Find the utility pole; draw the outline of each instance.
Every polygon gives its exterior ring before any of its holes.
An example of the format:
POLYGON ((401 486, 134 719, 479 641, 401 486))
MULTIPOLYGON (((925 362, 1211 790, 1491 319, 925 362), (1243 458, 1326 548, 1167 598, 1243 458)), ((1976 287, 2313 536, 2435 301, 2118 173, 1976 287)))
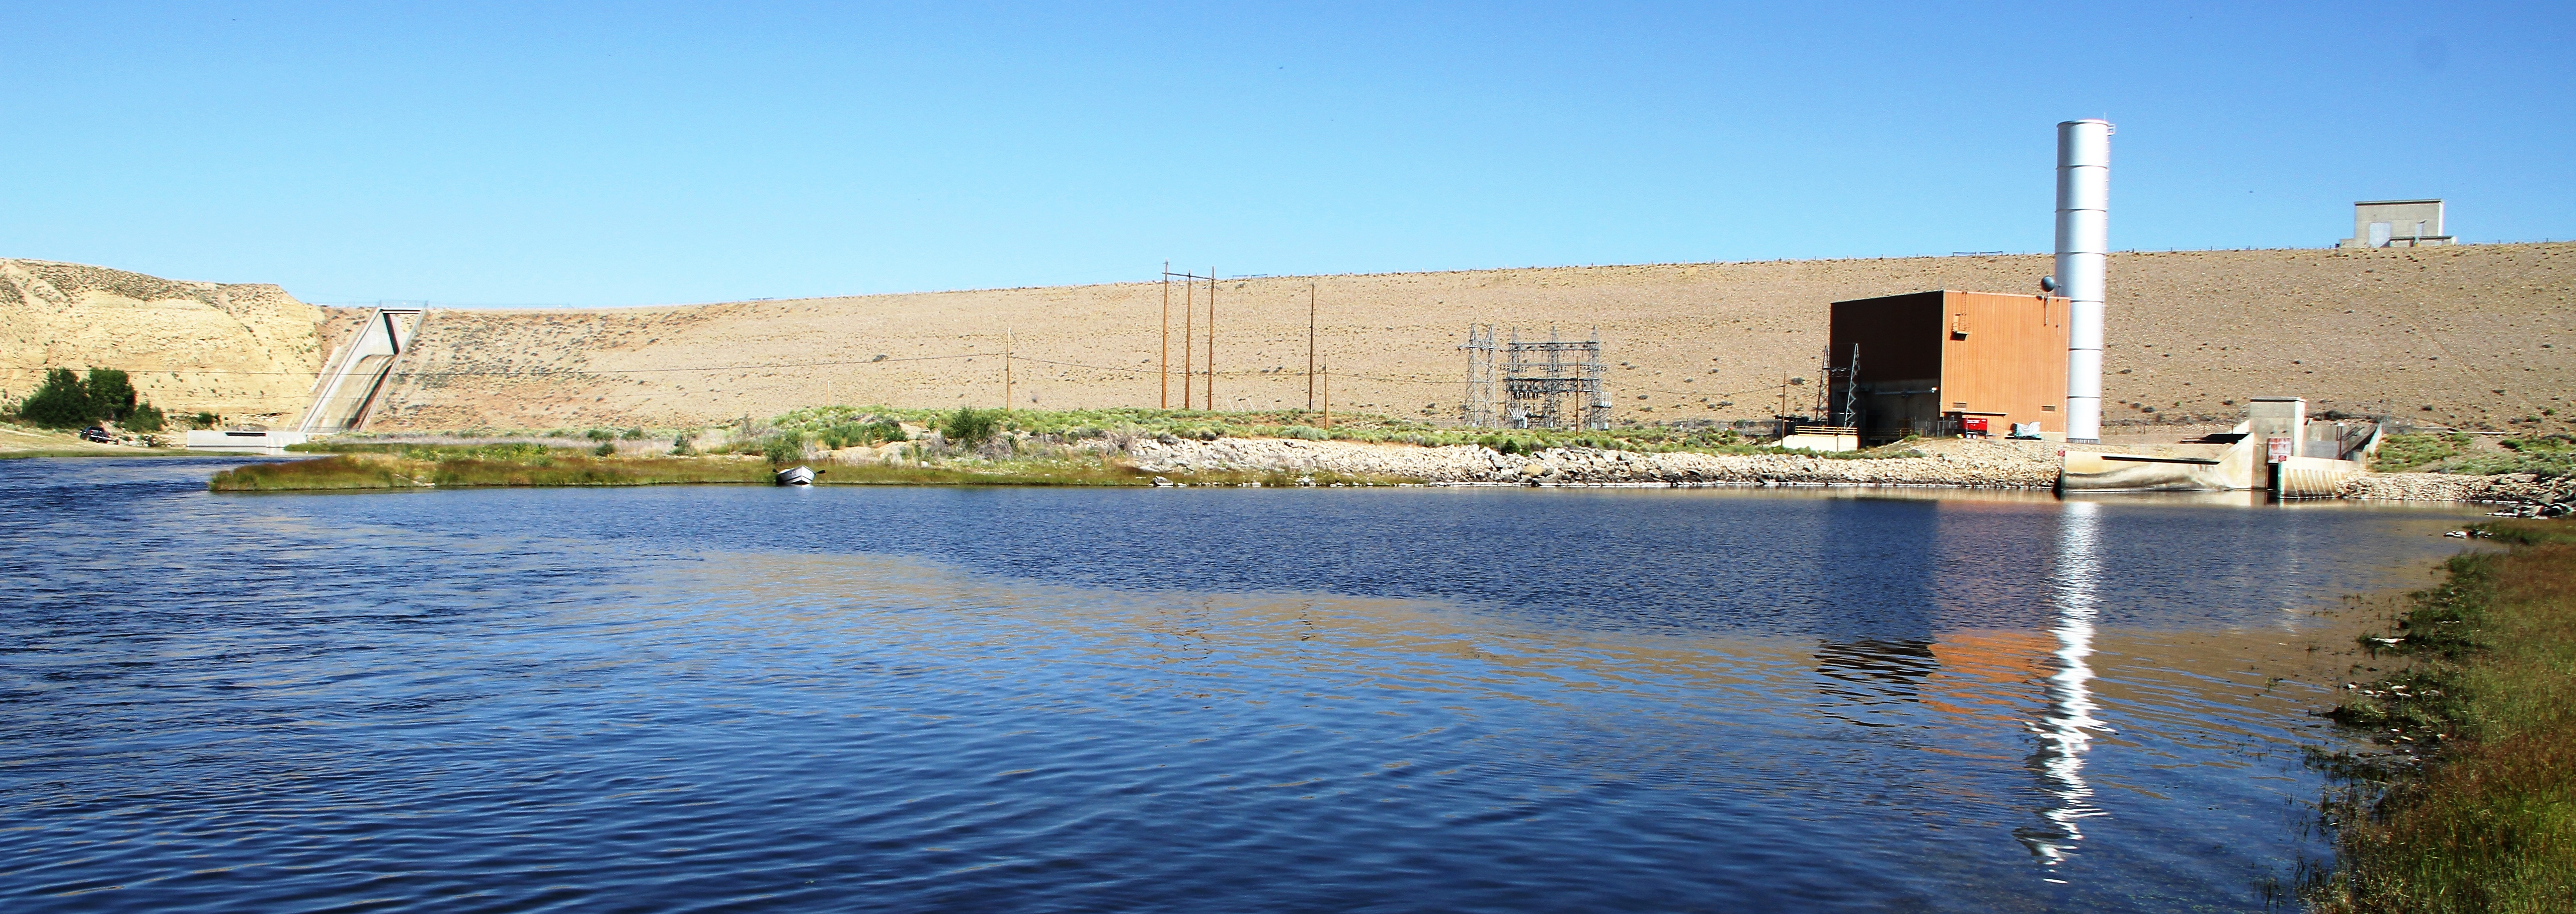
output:
POLYGON ((1187 277, 1191 281, 1185 282, 1184 323, 1184 342, 1183 402, 1181 409, 1187 412, 1190 408, 1194 375, 1195 330, 1194 325, 1194 309, 1195 277, 1187 277))
POLYGON ((1161 380, 1160 409, 1169 410, 1169 373, 1168 366, 1169 344, 1169 262, 1166 261, 1163 269, 1162 282, 1162 302, 1161 351, 1159 365, 1161 380))
POLYGON ((1208 277, 1210 286, 1209 319, 1208 333, 1206 342, 1207 350, 1206 364, 1207 368, 1206 393, 1203 403, 1206 409, 1214 412, 1215 408, 1213 385, 1216 372, 1214 364, 1214 344, 1216 333, 1216 310, 1217 280, 1215 271, 1212 266, 1208 277))
POLYGON ((1314 411, 1316 394, 1315 374, 1316 368, 1315 354, 1316 332, 1316 319, 1315 286, 1310 282, 1310 316, 1309 353, 1307 377, 1307 395, 1306 410, 1310 412, 1314 411))

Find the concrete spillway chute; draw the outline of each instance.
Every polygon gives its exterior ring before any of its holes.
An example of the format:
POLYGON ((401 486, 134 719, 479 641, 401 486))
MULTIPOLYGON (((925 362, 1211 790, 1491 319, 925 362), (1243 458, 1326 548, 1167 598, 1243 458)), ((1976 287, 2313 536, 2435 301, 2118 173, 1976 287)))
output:
POLYGON ((331 358, 317 383, 313 400, 297 430, 313 433, 326 433, 358 430, 379 400, 397 358, 409 348, 424 311, 417 308, 377 308, 360 328, 348 346, 331 358))

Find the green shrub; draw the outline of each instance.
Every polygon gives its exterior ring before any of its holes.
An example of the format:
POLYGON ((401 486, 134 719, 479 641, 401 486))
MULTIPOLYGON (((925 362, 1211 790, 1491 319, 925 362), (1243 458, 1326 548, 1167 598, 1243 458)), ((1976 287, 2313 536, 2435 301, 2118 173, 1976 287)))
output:
POLYGON ((828 426, 818 435, 826 447, 834 449, 855 446, 864 446, 909 440, 900 423, 890 419, 879 419, 868 423, 842 422, 828 426))
POLYGON ((677 456, 694 456, 697 452, 694 446, 695 435, 683 432, 675 436, 670 453, 677 456))
POLYGON ((618 434, 615 430, 603 428, 593 428, 586 431, 583 435, 590 440, 604 442, 614 440, 618 434))
POLYGON ((623 440, 634 441, 645 440, 648 436, 647 430, 639 426, 630 428, 625 431, 622 436, 623 440))
POLYGON ((2458 455, 2473 446, 2473 436, 2463 433, 2445 434, 2398 434, 2382 437, 2372 469, 2391 472, 2407 470, 2426 466, 2458 455))
POLYGON ((591 451, 595 456, 606 457, 614 455, 617 449, 613 441, 603 440, 591 451))
POLYGON ((144 403, 137 406, 120 424, 126 431, 141 432, 159 432, 165 428, 165 416, 162 410, 148 403, 144 403))
POLYGON ((190 418, 192 423, 198 429, 213 429, 220 423, 220 417, 215 413, 202 411, 190 418))
POLYGON ((2576 450, 2576 437, 2564 434, 2551 434, 2525 438, 2509 438, 2501 442, 2501 447, 2527 455, 2563 454, 2576 450))
POLYGON ((943 421, 940 429, 943 436, 953 443, 965 447, 976 447, 992 440, 1000 430, 1000 413, 996 410, 980 410, 970 407, 960 407, 943 421))
POLYGON ((773 435, 761 441, 761 451, 772 465, 781 465, 795 462, 804 459, 806 443, 802 436, 796 433, 788 432, 773 435))
POLYGON ((2465 433, 2439 434, 2393 435, 2384 438, 2373 468, 2382 471, 2415 471, 2474 475, 2530 473, 2549 478, 2576 474, 2576 441, 2565 435, 2537 435, 2501 440, 2502 452, 2474 450, 2474 437, 2465 433))

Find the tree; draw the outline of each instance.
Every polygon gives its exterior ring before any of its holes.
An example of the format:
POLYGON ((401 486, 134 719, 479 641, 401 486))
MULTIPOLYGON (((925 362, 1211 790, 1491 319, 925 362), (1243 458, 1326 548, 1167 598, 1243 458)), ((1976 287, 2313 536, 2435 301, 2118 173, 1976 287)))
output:
POLYGON ((90 393, 79 375, 69 369, 49 369, 42 385, 20 405, 20 415, 35 425, 56 428, 73 428, 86 425, 92 417, 90 393))
POLYGON ((71 369, 48 369, 44 383, 18 407, 20 417, 36 425, 57 428, 76 428, 100 421, 113 421, 132 431, 160 431, 166 419, 162 411, 140 400, 127 372, 122 370, 91 368, 85 380, 71 369))
POLYGON ((125 420, 134 410, 138 402, 138 397, 126 371, 112 369, 90 368, 85 388, 89 405, 87 419, 125 420))

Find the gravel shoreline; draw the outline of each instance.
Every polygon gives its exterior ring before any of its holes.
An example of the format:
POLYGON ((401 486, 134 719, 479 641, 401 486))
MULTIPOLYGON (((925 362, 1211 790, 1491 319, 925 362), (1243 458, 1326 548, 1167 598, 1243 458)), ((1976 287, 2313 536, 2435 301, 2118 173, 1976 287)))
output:
POLYGON ((2576 477, 2545 479, 2532 474, 2507 474, 2488 476, 2418 473, 2364 473, 2345 484, 2338 497, 2353 499, 2460 502, 2540 505, 2576 502, 2576 477))
MULTIPOLYGON (((1506 454, 1476 445, 1433 447, 1339 441, 1222 438, 1211 441, 1138 439, 1125 447, 1135 466, 1153 474, 1211 471, 1303 472, 1398 477, 1445 485, 1671 486, 1871 486, 2054 490, 2063 464, 2055 443, 2000 440, 1952 440, 1923 443, 1921 458, 1841 459, 1799 455, 1719 455, 1695 453, 1646 453, 1574 447, 1549 449, 1532 454, 1506 454)), ((2338 496, 2349 499, 2546 505, 2576 501, 2576 478, 2545 479, 2529 474, 2478 476, 2418 473, 2363 473, 2348 481, 2338 496)))
POLYGON ((1137 468, 1155 473, 1230 470, 1338 473, 1359 476, 1397 476, 1438 484, 1599 485, 1827 485, 2052 489, 2060 468, 2054 445, 2038 442, 1942 442, 1920 458, 1840 459, 1798 455, 1717 455, 1694 453, 1644 453, 1576 447, 1554 448, 1530 454, 1504 454, 1476 445, 1430 447, 1333 441, 1222 438, 1212 441, 1136 440, 1127 448, 1137 468))

